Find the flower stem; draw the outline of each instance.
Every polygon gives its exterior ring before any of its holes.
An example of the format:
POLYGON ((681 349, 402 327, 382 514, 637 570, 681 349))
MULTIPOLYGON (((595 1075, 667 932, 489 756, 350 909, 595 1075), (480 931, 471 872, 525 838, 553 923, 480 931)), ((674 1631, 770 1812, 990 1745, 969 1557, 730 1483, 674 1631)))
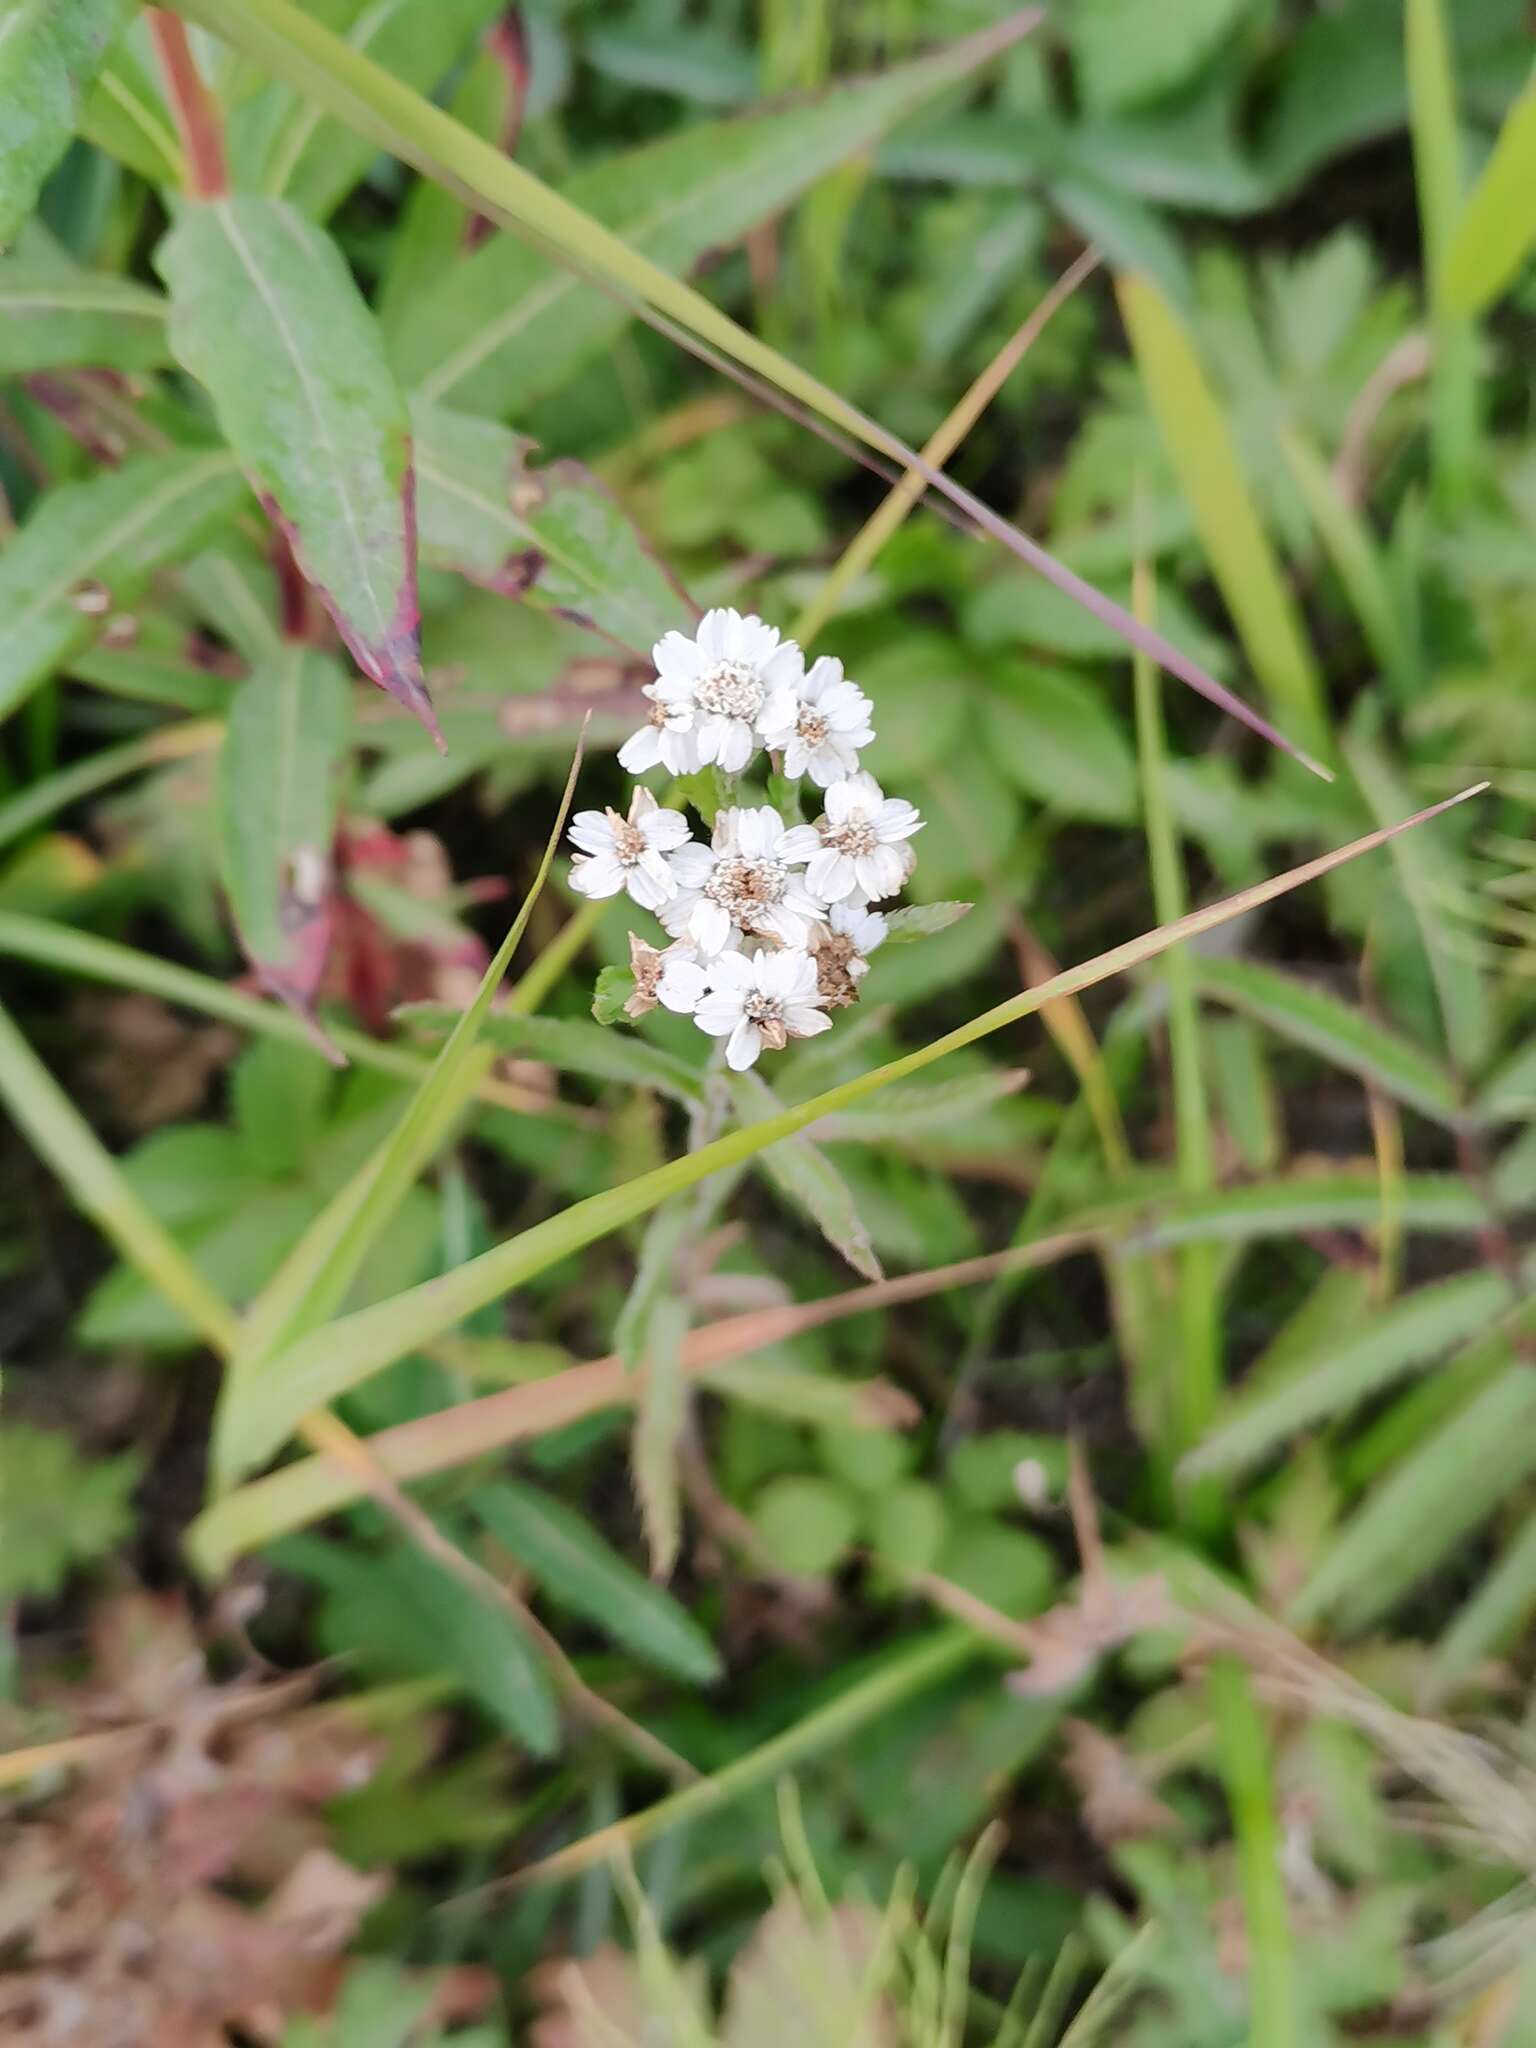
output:
POLYGON ((206 201, 223 198, 229 190, 221 113, 199 70, 182 18, 161 8, 152 7, 147 10, 148 27, 185 157, 187 191, 191 197, 206 201))

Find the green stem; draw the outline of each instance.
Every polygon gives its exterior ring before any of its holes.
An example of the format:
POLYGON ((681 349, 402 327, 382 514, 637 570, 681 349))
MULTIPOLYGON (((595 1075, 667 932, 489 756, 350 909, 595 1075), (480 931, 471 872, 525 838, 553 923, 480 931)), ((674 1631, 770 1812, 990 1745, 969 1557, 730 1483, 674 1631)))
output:
POLYGON ((1281 1841, 1270 1776, 1266 1730, 1254 1700, 1248 1668, 1232 1657, 1220 1657, 1210 1667, 1207 1684, 1215 1721, 1222 1770, 1236 1838, 1239 1880, 1247 1933, 1250 2020, 1248 2039, 1251 2048, 1299 2048, 1300 2021, 1287 1901, 1281 1868, 1281 1841))

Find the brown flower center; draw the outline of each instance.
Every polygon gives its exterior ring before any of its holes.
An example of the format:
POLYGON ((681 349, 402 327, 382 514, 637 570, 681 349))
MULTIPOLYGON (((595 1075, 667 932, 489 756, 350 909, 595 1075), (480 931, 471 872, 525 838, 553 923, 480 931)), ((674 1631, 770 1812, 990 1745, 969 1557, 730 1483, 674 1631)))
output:
POLYGON ((646 840, 641 830, 610 808, 606 815, 612 831, 616 855, 621 864, 628 866, 636 864, 646 849, 646 840))
POLYGON ((824 715, 807 705, 801 710, 797 723, 797 732, 802 741, 810 748, 819 747, 826 739, 830 730, 829 721, 824 715))
POLYGON ((840 826, 822 825, 821 834, 824 845, 852 857, 864 856, 872 853, 879 843, 873 826, 863 817, 854 817, 840 826))
POLYGON ((722 660, 714 664, 699 677, 694 690, 695 701, 705 712, 751 722, 760 711, 764 698, 764 685, 754 668, 740 661, 722 660))

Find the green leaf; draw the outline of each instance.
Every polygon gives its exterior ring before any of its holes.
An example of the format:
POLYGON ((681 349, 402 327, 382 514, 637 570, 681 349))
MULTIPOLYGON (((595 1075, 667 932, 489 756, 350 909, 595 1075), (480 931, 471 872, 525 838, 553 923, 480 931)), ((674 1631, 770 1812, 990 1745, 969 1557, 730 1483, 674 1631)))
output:
MULTIPOLYGON (((771 1182, 793 1207, 810 1218, 830 1245, 863 1277, 874 1282, 884 1275, 852 1192, 840 1172, 822 1150, 801 1135, 784 1140, 760 1155, 759 1164, 771 1182)), ((744 1128, 781 1113, 783 1106, 766 1083, 752 1073, 732 1077, 731 1091, 744 1128)))
POLYGON ((995 765, 1027 793, 1064 815, 1127 824, 1137 815, 1138 803, 1134 759, 1123 730, 1090 683, 1065 671, 1013 661, 996 666, 985 702, 984 721, 995 765))
POLYGON ((1194 78, 1248 11, 1248 0, 1170 0, 1150 14, 1139 0, 1077 0, 1066 16, 1065 27, 1083 105, 1091 112, 1116 111, 1161 97, 1194 78))
POLYGON ((49 490, 0 554, 0 718, 7 714, 75 652, 89 644, 114 608, 131 602, 150 572, 191 552, 239 505, 245 493, 233 460, 223 451, 134 456, 115 470, 49 490))
POLYGON ((1503 1275, 1482 1271, 1426 1284, 1341 1333, 1330 1333, 1312 1357, 1292 1360, 1282 1378, 1245 1400, 1241 1395, 1180 1469, 1190 1476, 1237 1470, 1262 1457, 1283 1440, 1316 1423, 1337 1419, 1406 1373, 1432 1363, 1440 1354, 1489 1325, 1507 1305, 1508 1291, 1503 1275))
POLYGON ((154 368, 168 359, 164 300, 127 278, 11 255, 0 259, 0 376, 14 376, 51 367, 86 365, 128 370, 154 368))
POLYGON ((594 987, 592 1013, 598 1024, 606 1028, 620 1025, 627 1018, 627 1005, 636 991, 636 977, 631 969, 611 963, 600 969, 594 987))
POLYGON ((661 635, 686 619, 688 607, 649 551, 634 525, 593 475, 576 462, 561 460, 535 467, 528 460, 533 443, 495 424, 418 400, 412 406, 421 547, 425 558, 499 592, 571 619, 647 656, 661 635))
POLYGON ((694 1684, 709 1684, 721 1675, 722 1664, 709 1638, 675 1598, 643 1576, 614 1551, 585 1518, 556 1499, 525 1483, 508 1480, 475 1489, 470 1501, 475 1514, 552 1598, 585 1617, 631 1653, 694 1684))
POLYGON ((932 903, 905 906, 885 913, 886 927, 885 943, 906 943, 942 932, 969 914, 974 907, 972 903, 957 901, 937 901, 932 903))
POLYGON ((1161 439, 1193 513, 1207 559, 1240 636, 1247 658, 1277 712, 1287 716, 1304 742, 1324 754, 1332 745, 1324 689, 1299 615, 1261 521, 1230 428, 1185 325, 1155 286, 1143 277, 1125 276, 1117 284, 1122 314, 1161 439))
MULTIPOLYGON (((972 70, 982 54, 974 44, 964 44, 868 80, 837 85, 810 101, 696 126, 573 175, 561 195, 623 238, 631 248, 672 274, 685 274, 709 251, 738 242, 754 225, 780 212, 828 170, 865 150, 911 110, 972 70)), ((628 310, 510 234, 486 243, 404 311, 391 333, 391 353, 403 379, 430 398, 497 415, 524 410, 613 343, 630 318, 628 310)))
POLYGON ((1468 317, 1483 309, 1514 280, 1536 241, 1536 210, 1529 201, 1536 186, 1536 82, 1535 78, 1508 113, 1491 156, 1451 230, 1441 281, 1447 311, 1468 317))
MULTIPOLYGON (((651 1089, 690 1106, 702 1097, 702 1078, 698 1070, 680 1058, 633 1035, 607 1029, 582 1019, 554 1018, 501 1012, 488 1015, 482 1028, 483 1039, 501 1051, 547 1063, 562 1071, 594 1080, 651 1089)), ((396 1013, 404 1024, 425 1026, 430 1032, 447 1034, 459 1014, 441 1004, 419 1003, 404 1006, 396 1013)))
POLYGON ((141 1470, 134 1456, 81 1455, 65 1433, 13 1422, 0 1427, 0 1599, 10 1602, 22 1597, 53 1598, 71 1569, 115 1551, 130 1535, 134 1518, 129 1500, 141 1470))
POLYGON ((1195 956, 1194 968, 1202 992, 1265 1024, 1282 1037, 1313 1052, 1335 1066, 1369 1081, 1397 1100, 1443 1124, 1456 1127, 1463 1115, 1455 1084, 1443 1066, 1399 1034, 1330 993, 1259 963, 1195 956))
POLYGON ((288 533, 302 571, 317 590, 362 670, 436 733, 422 671, 408 415, 383 356, 378 329, 336 247, 296 209, 281 202, 239 196, 188 207, 156 251, 156 264, 172 296, 170 340, 175 357, 211 392, 221 426, 258 492, 288 533))
POLYGON ((351 700, 347 684, 333 660, 314 650, 292 644, 240 684, 232 700, 217 773, 221 871, 243 947, 266 988, 305 1011, 313 1003, 326 960, 330 933, 332 881, 331 853, 351 730, 351 700))
POLYGON ((141 36, 135 23, 111 52, 85 102, 79 121, 80 136, 151 183, 179 188, 185 177, 185 161, 176 130, 152 70, 147 33, 141 36), (133 46, 141 41, 143 54, 133 46))
POLYGON ((1369 1628, 1491 1514, 1536 1468, 1536 1384, 1527 1367, 1517 1366, 1493 1382, 1398 1465, 1331 1542, 1324 1557, 1293 1606, 1296 1620, 1310 1624, 1327 1614, 1346 1630, 1369 1628))
POLYGON ((897 1143, 929 1134, 954 1132, 999 1102, 1019 1092, 1028 1080, 1027 1071, 984 1070, 948 1081, 894 1086, 879 1103, 855 1109, 827 1121, 820 1134, 825 1143, 897 1143))
POLYGON ((0 244, 8 243, 32 209, 44 181, 75 132, 81 103, 128 11, 127 0, 0 0, 0 244))
POLYGON ((772 1481, 757 1495, 750 1516, 765 1551, 777 1567, 795 1575, 818 1576, 835 1568, 843 1560, 857 1533, 860 1509, 846 1490, 823 1479, 790 1474, 772 1481))

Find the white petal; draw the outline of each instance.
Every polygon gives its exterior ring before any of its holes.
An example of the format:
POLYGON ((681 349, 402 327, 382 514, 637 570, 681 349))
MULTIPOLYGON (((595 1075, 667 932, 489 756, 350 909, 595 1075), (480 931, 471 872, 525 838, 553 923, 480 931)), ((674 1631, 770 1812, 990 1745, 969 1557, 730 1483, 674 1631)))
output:
POLYGON ((761 860, 767 858, 772 844, 772 838, 765 828, 763 807, 737 807, 732 811, 729 829, 733 848, 748 860, 761 860))
POLYGON ((788 1032, 794 1037, 809 1037, 830 1029, 833 1021, 824 1011, 807 1006, 791 1005, 786 1008, 784 1019, 788 1032))
POLYGON ((823 655, 816 659, 806 672, 803 693, 808 700, 824 711, 829 692, 834 692, 843 679, 843 665, 837 657, 823 655))
POLYGON ((827 788, 825 801, 826 815, 831 824, 839 826, 846 824, 860 807, 860 794, 856 788, 856 778, 845 778, 834 783, 827 788))
POLYGON ((683 813, 668 809, 656 809, 648 813, 637 822, 649 846, 662 851, 670 851, 681 848, 690 838, 690 825, 683 813))
POLYGON ((757 660, 762 679, 772 689, 800 686, 803 675, 803 656, 796 642, 787 641, 777 646, 776 650, 759 653, 757 660))
POLYGON ((773 858, 788 864, 798 864, 812 859, 820 849, 820 836, 812 825, 796 825, 780 832, 772 847, 773 858))
POLYGON ((904 864, 900 855, 893 846, 879 845, 870 854, 858 856, 854 863, 858 884, 869 900, 880 900, 899 892, 904 880, 904 864))
POLYGON ((770 689, 765 697, 756 722, 759 731, 766 738, 771 733, 787 734, 792 731, 798 720, 801 699, 795 688, 787 685, 770 689))
POLYGON ((808 944, 809 928, 806 918, 798 914, 782 901, 760 912, 758 920, 762 931, 778 939, 786 947, 803 948, 808 944))
POLYGON ((716 762, 729 725, 728 721, 717 715, 710 715, 702 720, 696 727, 692 736, 700 766, 708 766, 716 762))
POLYGON ((726 908, 703 896, 694 909, 689 922, 689 934, 703 955, 710 957, 723 951, 731 933, 731 921, 726 908))
POLYGON ((882 842, 908 838, 921 828, 923 821, 915 806, 903 799, 893 798, 883 801, 870 820, 882 842))
POLYGON ((739 951, 722 951, 709 964, 708 973, 712 986, 723 991, 735 991, 740 995, 759 986, 757 978, 757 956, 749 956, 739 951))
POLYGON ((659 759, 669 772, 675 775, 694 773, 700 765, 696 734, 691 730, 681 730, 669 727, 660 732, 658 749, 659 759))
POLYGON ((856 756, 835 747, 830 739, 807 756, 806 768, 813 782, 823 790, 845 777, 851 765, 856 765, 856 756))
POLYGON ((652 648, 652 662, 660 677, 672 674, 689 681, 697 677, 705 665, 703 656, 697 642, 677 630, 670 630, 652 648))
POLYGON ((617 757, 620 765, 633 776, 645 773, 661 759, 662 735, 657 727, 646 724, 627 739, 620 748, 617 757))
POLYGON ((792 950, 761 954, 756 962, 758 985, 765 994, 783 997, 791 994, 797 986, 797 969, 799 956, 792 950))
POLYGON ((672 959, 665 963, 657 984, 657 996, 662 1005, 679 1014, 692 1013, 709 991, 709 978, 702 966, 692 960, 672 959))
POLYGON ((723 1036, 737 1028, 743 1020, 742 1006, 738 997, 725 993, 713 993, 705 996, 699 1003, 694 1012, 695 1021, 699 1028, 712 1036, 723 1036))
POLYGON ((740 622, 740 615, 730 608, 715 608, 706 612, 700 622, 695 636, 698 647, 709 660, 716 661, 729 653, 728 639, 733 635, 734 629, 740 622))
POLYGON ((610 854, 573 860, 570 873, 571 886, 579 893, 595 900, 618 894, 625 884, 625 871, 615 857, 610 854))
POLYGON ((718 764, 725 773, 739 774, 747 765, 756 749, 756 740, 750 725, 739 719, 723 721, 724 729, 718 752, 718 764))
POLYGON ((575 814, 570 826, 569 837, 576 846, 586 853, 593 854, 611 851, 614 845, 613 829, 604 813, 596 810, 585 810, 575 814))
POLYGON ((811 859, 804 872, 803 880, 808 895, 825 903, 834 903, 849 895, 856 885, 857 878, 853 861, 845 854, 833 848, 821 848, 811 859))
POLYGON ((666 883, 661 882, 640 863, 629 868, 626 873, 626 885, 630 898, 641 908, 657 912, 676 891, 676 885, 668 874, 666 883))
POLYGON ((734 1071, 745 1071, 755 1063, 762 1048, 762 1035, 757 1023, 743 1017, 732 1032, 727 1043, 726 1054, 727 1065, 734 1071))
POLYGON ((685 888, 700 890, 708 879, 716 863, 716 855, 713 848, 690 840, 669 855, 671 870, 678 883, 685 888))

